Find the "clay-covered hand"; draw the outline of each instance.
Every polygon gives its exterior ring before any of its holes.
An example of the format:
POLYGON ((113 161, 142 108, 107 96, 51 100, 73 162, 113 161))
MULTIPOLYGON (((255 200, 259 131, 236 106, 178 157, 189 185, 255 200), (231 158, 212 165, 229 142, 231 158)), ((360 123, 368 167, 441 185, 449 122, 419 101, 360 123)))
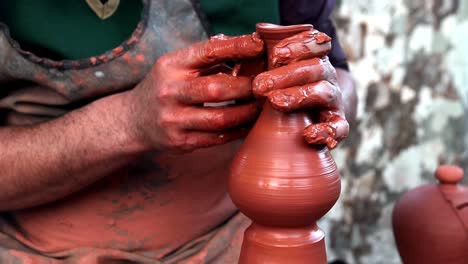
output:
POLYGON ((335 148, 338 143, 348 135, 349 127, 345 115, 341 92, 337 81, 336 72, 326 55, 331 49, 331 38, 316 30, 304 32, 283 40, 276 44, 270 55, 274 69, 260 74, 255 79, 253 83, 253 90, 256 96, 266 96, 275 109, 286 112, 298 110, 319 111, 318 123, 310 124, 304 131, 305 140, 311 144, 325 144, 331 149, 335 148))
POLYGON ((191 151, 198 148, 207 147, 225 143, 245 136, 248 131, 243 127, 257 118, 259 111, 259 105, 254 101, 240 105, 233 105, 221 107, 204 107, 203 103, 211 103, 250 98, 253 97, 251 84, 253 78, 241 76, 235 76, 221 72, 212 74, 214 69, 220 69, 220 64, 228 60, 239 60, 256 57, 263 53, 263 41, 255 34, 235 37, 228 37, 221 35, 216 36, 207 41, 195 44, 187 48, 174 51, 159 58, 148 75, 136 88, 131 91, 130 102, 132 109, 131 120, 134 133, 140 141, 153 149, 169 151, 191 151))

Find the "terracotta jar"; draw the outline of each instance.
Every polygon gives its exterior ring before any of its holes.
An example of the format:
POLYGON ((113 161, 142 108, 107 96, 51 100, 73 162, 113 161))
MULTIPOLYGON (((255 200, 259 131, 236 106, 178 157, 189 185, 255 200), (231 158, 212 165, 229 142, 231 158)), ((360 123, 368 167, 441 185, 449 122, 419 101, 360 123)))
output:
MULTIPOLYGON (((303 138, 303 129, 312 122, 309 116, 301 111, 285 114, 273 109, 267 101, 262 113, 237 154, 233 162, 229 179, 229 189, 231 197, 242 213, 249 217, 253 222, 245 233, 239 263, 276 263, 280 264, 297 263, 326 263, 326 256, 323 231, 315 223, 329 211, 339 197, 340 191, 340 179, 336 165, 326 146, 309 146, 303 138)), ((257 24, 257 31, 264 40, 269 52, 278 41, 304 31, 312 29, 311 25, 288 26, 284 27, 267 24, 257 24)), ((270 69, 272 63, 268 61, 270 69)))
POLYGON ((421 186, 405 193, 396 204, 393 213, 393 229, 396 242, 403 263, 414 264, 464 264, 468 263, 468 188, 458 184, 463 178, 463 172, 460 167, 445 165, 437 169, 436 174, 439 184, 429 184, 421 186))

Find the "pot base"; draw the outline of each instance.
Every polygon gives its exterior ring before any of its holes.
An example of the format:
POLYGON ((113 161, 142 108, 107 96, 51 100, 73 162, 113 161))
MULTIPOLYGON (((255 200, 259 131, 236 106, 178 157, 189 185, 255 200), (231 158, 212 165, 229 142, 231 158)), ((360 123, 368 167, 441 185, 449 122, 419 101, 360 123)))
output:
POLYGON ((274 264, 327 264, 324 236, 323 231, 316 225, 307 227, 293 228, 272 228, 252 223, 245 232, 244 237, 239 264, 261 264, 265 263, 274 264))

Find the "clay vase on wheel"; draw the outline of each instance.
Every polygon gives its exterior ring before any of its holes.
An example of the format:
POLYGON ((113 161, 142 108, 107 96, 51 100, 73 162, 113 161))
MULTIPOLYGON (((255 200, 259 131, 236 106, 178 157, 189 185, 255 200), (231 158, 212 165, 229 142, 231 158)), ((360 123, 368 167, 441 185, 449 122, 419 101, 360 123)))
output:
MULTIPOLYGON (((239 263, 265 263, 292 264, 305 263, 309 264, 326 263, 326 255, 323 231, 315 223, 332 208, 340 194, 340 179, 336 165, 326 146, 312 146, 307 144, 303 137, 303 129, 312 122, 308 114, 302 112, 282 113, 272 108, 267 100, 260 116, 233 161, 229 181, 229 189, 231 197, 242 213, 249 217, 253 223, 245 232, 239 263)), ((268 51, 277 43, 283 39, 313 28, 310 24, 284 27, 268 24, 257 24, 257 31, 264 40, 268 51)), ((267 65, 272 68, 270 60, 267 65)))

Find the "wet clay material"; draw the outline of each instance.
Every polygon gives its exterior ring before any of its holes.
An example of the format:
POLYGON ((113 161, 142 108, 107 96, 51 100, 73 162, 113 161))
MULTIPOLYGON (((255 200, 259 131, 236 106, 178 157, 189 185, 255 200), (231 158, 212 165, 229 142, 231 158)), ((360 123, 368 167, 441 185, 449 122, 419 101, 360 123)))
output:
MULTIPOLYGON (((303 129, 312 123, 308 115, 301 112, 293 112, 285 114, 273 108, 267 99, 261 114, 232 163, 229 184, 231 198, 241 211, 252 220, 252 224, 245 232, 239 263, 245 264, 256 263, 290 264, 307 263, 326 263, 326 256, 323 231, 315 224, 333 206, 340 194, 340 181, 337 167, 325 145, 308 145, 303 136, 303 129)), ((310 25, 303 25, 282 27, 268 24, 257 24, 257 31, 266 43, 268 58, 268 70, 284 64, 287 60, 275 59, 275 45, 282 40, 314 28, 310 25)), ((295 45, 291 37, 290 45, 295 45)), ((317 32, 317 38, 323 38, 317 32)), ((296 58, 287 58, 292 61, 296 58)))
POLYGON ((437 169, 435 175, 440 184, 427 184, 409 191, 402 196, 395 206, 393 214, 393 229, 396 243, 403 263, 414 264, 420 263, 431 264, 449 263, 454 264, 463 264, 468 263, 468 188, 458 184, 463 178, 463 170, 457 166, 443 165, 437 169))

